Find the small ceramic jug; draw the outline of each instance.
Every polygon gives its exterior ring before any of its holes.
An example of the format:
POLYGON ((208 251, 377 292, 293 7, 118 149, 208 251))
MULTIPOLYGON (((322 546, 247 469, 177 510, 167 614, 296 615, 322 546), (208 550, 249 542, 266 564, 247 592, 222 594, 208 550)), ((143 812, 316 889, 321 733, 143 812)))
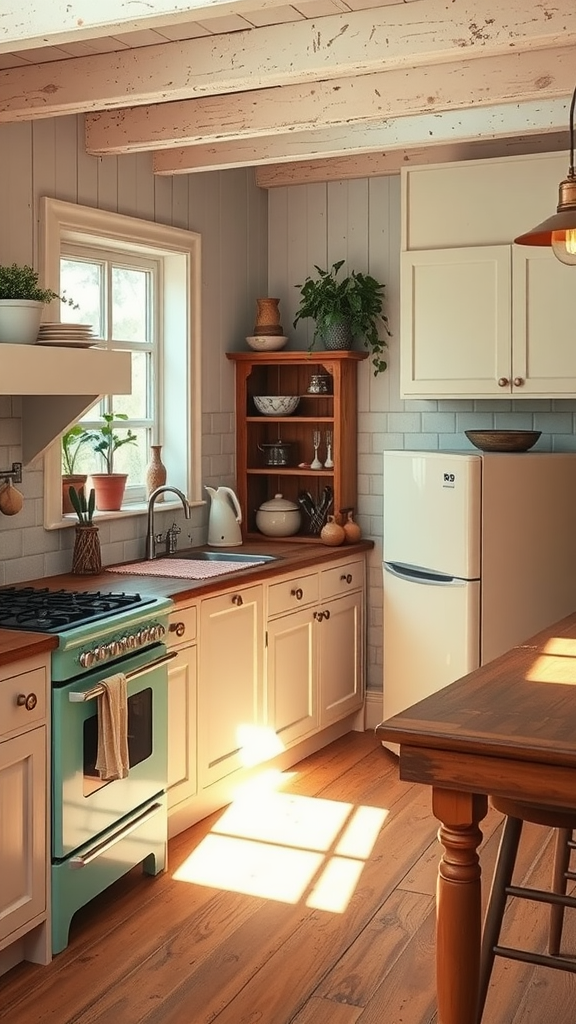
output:
POLYGON ((337 546, 343 543, 345 539, 345 529, 337 523, 333 515, 329 515, 327 523, 322 529, 320 533, 320 538, 323 544, 333 546, 337 546))
POLYGON ((348 511, 346 520, 343 526, 345 534, 345 539, 346 543, 357 543, 361 537, 361 527, 353 520, 353 511, 348 511))

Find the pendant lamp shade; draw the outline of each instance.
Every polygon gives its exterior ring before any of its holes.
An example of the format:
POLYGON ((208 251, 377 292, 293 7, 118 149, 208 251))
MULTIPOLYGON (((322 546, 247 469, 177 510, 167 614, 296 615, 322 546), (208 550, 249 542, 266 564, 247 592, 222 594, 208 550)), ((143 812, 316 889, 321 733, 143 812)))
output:
POLYGON ((576 99, 576 88, 570 104, 570 162, 567 178, 559 184, 559 199, 556 213, 527 232, 514 239, 516 244, 552 247, 555 256, 563 263, 576 266, 576 175, 574 165, 574 111, 576 99))

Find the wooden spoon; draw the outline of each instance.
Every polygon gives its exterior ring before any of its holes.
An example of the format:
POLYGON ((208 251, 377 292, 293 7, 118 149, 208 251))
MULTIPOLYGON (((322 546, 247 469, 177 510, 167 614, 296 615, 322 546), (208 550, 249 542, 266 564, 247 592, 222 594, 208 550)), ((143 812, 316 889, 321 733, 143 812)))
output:
POLYGON ((4 514, 10 516, 15 515, 20 512, 23 506, 23 496, 19 490, 13 485, 11 479, 7 478, 0 490, 0 511, 4 514))

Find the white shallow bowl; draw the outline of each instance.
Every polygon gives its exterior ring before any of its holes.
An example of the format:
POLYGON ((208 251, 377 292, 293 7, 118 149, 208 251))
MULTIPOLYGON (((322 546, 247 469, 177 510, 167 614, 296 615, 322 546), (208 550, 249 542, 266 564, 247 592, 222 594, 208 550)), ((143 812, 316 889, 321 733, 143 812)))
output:
POLYGON ((298 406, 300 400, 300 396, 254 396, 254 402, 258 411, 265 415, 274 416, 286 416, 292 414, 298 406))
POLYGON ((288 336, 270 336, 262 335, 256 336, 245 337, 250 348, 257 351, 273 351, 282 349, 286 344, 288 340, 288 336))

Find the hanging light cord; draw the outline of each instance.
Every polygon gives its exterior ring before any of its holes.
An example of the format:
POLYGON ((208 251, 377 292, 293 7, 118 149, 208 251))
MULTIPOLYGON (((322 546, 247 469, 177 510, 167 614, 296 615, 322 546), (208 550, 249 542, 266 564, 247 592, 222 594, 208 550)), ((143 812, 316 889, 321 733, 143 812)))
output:
POLYGON ((569 122, 570 154, 570 163, 568 176, 570 180, 575 178, 574 155, 574 114, 576 102, 576 88, 574 89, 570 106, 569 122))

